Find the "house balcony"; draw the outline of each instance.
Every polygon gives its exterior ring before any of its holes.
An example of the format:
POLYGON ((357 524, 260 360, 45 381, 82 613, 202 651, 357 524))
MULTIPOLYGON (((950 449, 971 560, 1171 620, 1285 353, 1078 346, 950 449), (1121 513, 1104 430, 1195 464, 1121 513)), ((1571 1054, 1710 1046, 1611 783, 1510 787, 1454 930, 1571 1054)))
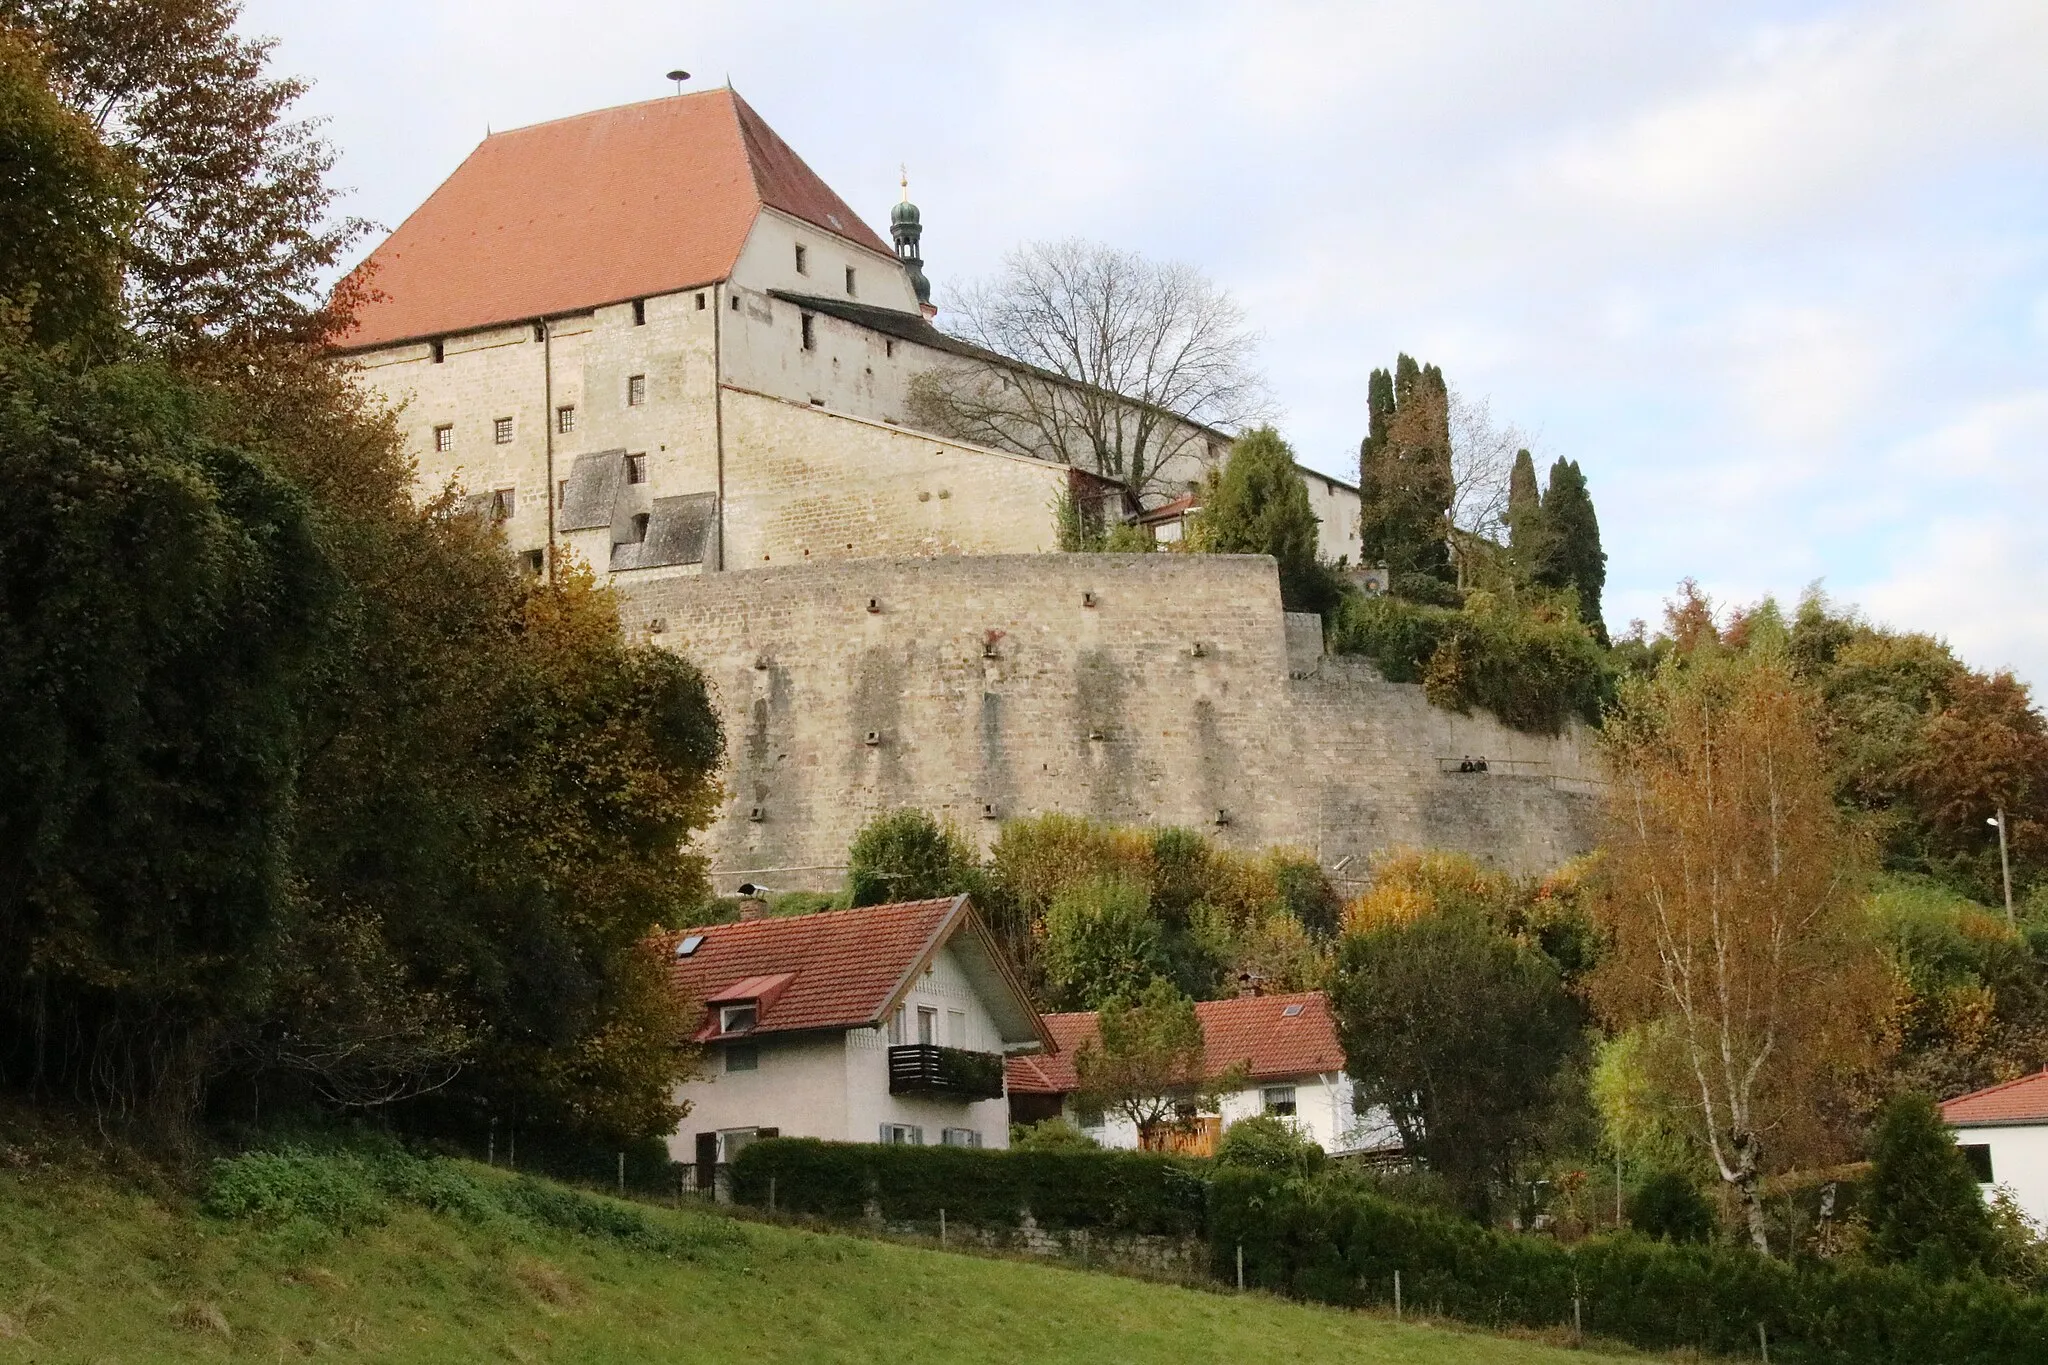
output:
POLYGON ((1004 1063, 999 1055, 929 1044, 894 1045, 888 1049, 889 1087, 891 1095, 919 1095, 970 1101, 998 1099, 1004 1095, 1004 1063))

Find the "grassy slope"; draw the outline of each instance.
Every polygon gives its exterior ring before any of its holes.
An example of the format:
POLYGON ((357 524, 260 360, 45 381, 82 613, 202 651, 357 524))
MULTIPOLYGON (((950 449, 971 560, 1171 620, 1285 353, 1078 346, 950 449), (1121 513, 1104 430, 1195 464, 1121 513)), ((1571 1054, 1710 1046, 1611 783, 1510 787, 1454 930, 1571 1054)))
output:
POLYGON ((1405 1365, 1545 1365, 1594 1357, 1535 1344, 1451 1332, 1252 1296, 1207 1293, 1048 1266, 948 1254, 848 1237, 734 1222, 694 1211, 652 1215, 706 1235, 706 1249, 680 1263, 564 1232, 495 1231, 405 1207, 382 1226, 350 1235, 263 1230, 197 1215, 178 1196, 139 1193, 135 1182, 41 1170, 0 1171, 0 1362, 343 1358, 434 1361, 659 1361, 1041 1362, 1358 1361, 1405 1365))

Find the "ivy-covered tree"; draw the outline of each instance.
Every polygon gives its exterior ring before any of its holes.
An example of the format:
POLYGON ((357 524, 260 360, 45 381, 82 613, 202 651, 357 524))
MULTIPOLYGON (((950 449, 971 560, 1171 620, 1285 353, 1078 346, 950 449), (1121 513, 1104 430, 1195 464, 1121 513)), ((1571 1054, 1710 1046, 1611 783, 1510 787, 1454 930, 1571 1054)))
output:
POLYGON ((1581 616, 1605 646, 1608 640, 1602 617, 1602 598, 1606 577, 1606 554, 1602 548, 1597 518, 1584 477, 1577 463, 1560 458, 1553 464, 1541 506, 1539 543, 1532 549, 1533 580, 1546 587, 1575 590, 1581 616))
POLYGON ((1235 440, 1224 468, 1212 478, 1189 536, 1189 548, 1202 552, 1228 554, 1269 554, 1278 564, 1282 603, 1285 610, 1324 612, 1334 606, 1339 596, 1336 579, 1317 558, 1319 525, 1291 448, 1272 427, 1260 427, 1235 440))
POLYGON ((1393 576, 1422 575, 1451 580, 1448 545, 1450 514, 1455 492, 1449 422, 1449 393, 1441 371, 1401 354, 1392 374, 1376 369, 1369 380, 1368 399, 1370 427, 1360 451, 1361 523, 1361 562, 1385 564, 1393 576))

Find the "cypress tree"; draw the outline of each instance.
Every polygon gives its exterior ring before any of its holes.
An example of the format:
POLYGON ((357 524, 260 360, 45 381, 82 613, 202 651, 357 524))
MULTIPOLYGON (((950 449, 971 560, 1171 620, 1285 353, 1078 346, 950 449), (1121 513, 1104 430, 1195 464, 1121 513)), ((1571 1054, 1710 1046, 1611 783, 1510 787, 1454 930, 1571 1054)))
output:
POLYGON ((1532 578, 1546 587, 1576 589, 1581 616, 1604 646, 1607 640, 1602 613, 1602 597, 1606 576, 1606 555, 1602 549, 1596 513, 1582 472, 1576 462, 1558 459, 1551 468, 1548 485, 1541 502, 1540 534, 1532 578))
POLYGON ((1536 561, 1541 528, 1541 496, 1530 450, 1525 448, 1517 451, 1510 478, 1506 519, 1510 535, 1510 547, 1514 562, 1527 574, 1536 561))
POLYGON ((1272 427, 1262 427, 1240 436, 1201 513, 1194 539, 1199 548, 1211 553, 1270 554, 1277 560, 1283 606, 1290 611, 1323 611, 1334 605, 1336 587, 1331 575, 1317 562, 1319 524, 1290 447, 1272 427))
POLYGON ((1982 1267, 1993 1251, 1991 1219, 1966 1160, 1948 1133, 1933 1102, 1923 1095, 1905 1094, 1888 1103, 1878 1121, 1872 1144, 1873 1169, 1868 1189, 1872 1254, 1881 1261, 1911 1265, 1936 1277, 1952 1276, 1972 1267, 1982 1267))
POLYGON ((1423 574, 1448 579, 1447 524, 1453 492, 1448 424, 1448 391, 1441 370, 1401 354, 1392 374, 1375 369, 1369 387, 1370 432, 1361 446, 1361 562, 1386 564, 1394 575, 1423 574))

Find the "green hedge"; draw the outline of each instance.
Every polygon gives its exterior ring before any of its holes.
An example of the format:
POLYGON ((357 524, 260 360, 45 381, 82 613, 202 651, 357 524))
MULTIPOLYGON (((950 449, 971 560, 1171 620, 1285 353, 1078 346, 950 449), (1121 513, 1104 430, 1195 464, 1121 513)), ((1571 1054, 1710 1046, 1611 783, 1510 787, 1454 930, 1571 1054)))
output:
POLYGON ((759 1208, 769 1205, 771 1179, 776 1210, 843 1219, 859 1218, 872 1202, 887 1222, 936 1223, 941 1208, 952 1223, 994 1228, 1016 1227, 1028 1212, 1039 1228, 1188 1236, 1202 1234, 1206 1198, 1202 1163, 1171 1157, 1108 1151, 988 1151, 964 1148, 829 1143, 813 1139, 777 1138, 751 1143, 740 1152, 733 1169, 733 1198, 759 1208))
POLYGON ((1759 1322, 1767 1327, 1774 1361, 1860 1365, 2017 1365, 2048 1360, 2048 1301, 1984 1279, 1939 1283, 1903 1269, 1820 1262, 1785 1263, 1738 1249, 1672 1246, 1631 1235, 1594 1239, 1572 1249, 1539 1237, 1500 1234, 1456 1218, 1391 1203, 1338 1182, 1287 1181, 1264 1172, 1217 1170, 1209 1184, 1208 1225, 1215 1273, 1233 1277, 1240 1245, 1247 1284, 1307 1299, 1347 1305, 1387 1304, 1399 1269, 1405 1303, 1414 1308, 1491 1326, 1547 1327, 1570 1323, 1576 1292, 1585 1331, 1650 1349, 1691 1348, 1742 1355, 1757 1349, 1759 1322))
POLYGON ((1584 626, 1570 619, 1548 620, 1499 608, 1483 611, 1456 610, 1386 597, 1358 597, 1345 601, 1328 635, 1331 651, 1367 656, 1390 682, 1423 683, 1433 704, 1459 711, 1482 707, 1509 725, 1528 732, 1557 733, 1572 716, 1597 722, 1608 683, 1600 649, 1584 626))

